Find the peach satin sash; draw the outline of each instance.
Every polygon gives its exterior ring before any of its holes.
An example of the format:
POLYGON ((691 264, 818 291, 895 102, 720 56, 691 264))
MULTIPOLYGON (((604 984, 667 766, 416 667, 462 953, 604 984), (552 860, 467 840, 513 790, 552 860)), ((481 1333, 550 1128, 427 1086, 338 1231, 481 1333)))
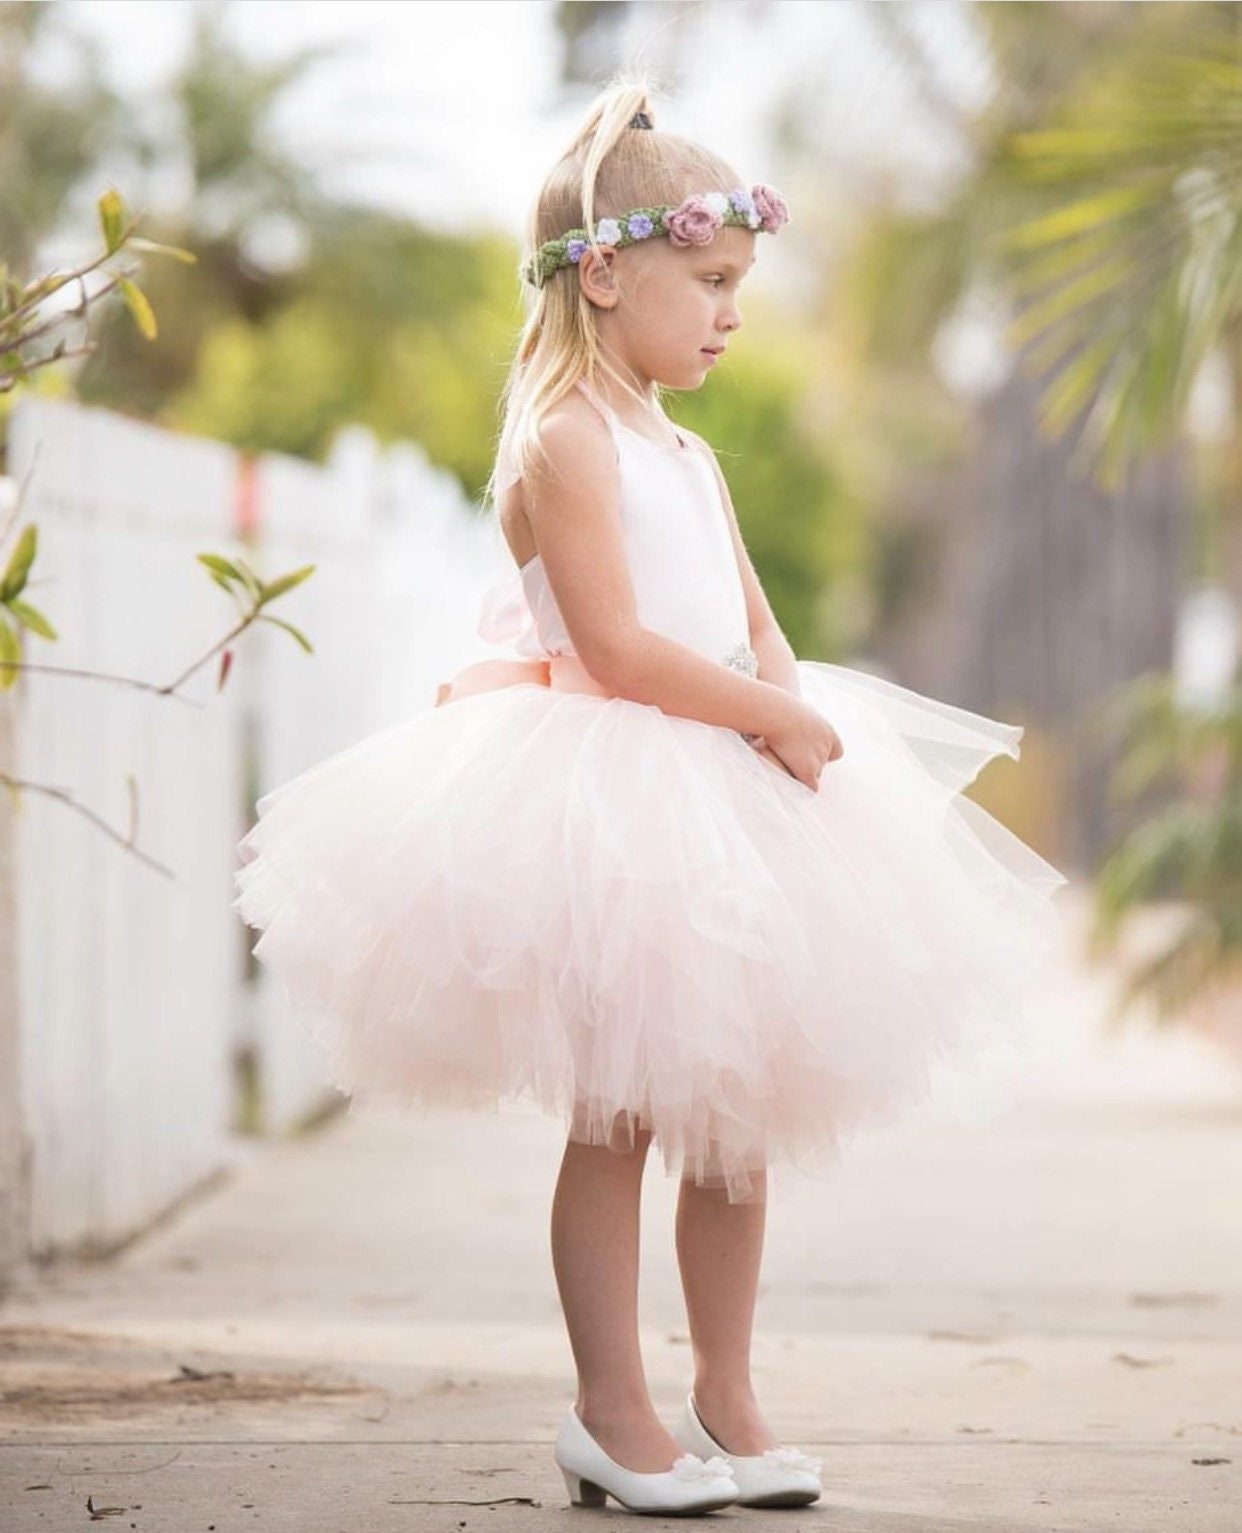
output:
POLYGON ((487 659, 467 666, 437 687, 435 707, 461 698, 524 682, 547 686, 553 690, 581 692, 607 697, 615 695, 593 678, 576 655, 568 652, 544 657, 505 659, 487 659))

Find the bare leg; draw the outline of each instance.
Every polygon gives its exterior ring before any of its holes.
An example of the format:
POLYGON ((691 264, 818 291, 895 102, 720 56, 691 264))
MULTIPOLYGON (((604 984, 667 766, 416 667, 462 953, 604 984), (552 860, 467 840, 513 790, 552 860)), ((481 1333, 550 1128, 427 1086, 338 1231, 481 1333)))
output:
POLYGON ((577 1412, 591 1435, 621 1466, 641 1473, 666 1471, 685 1451, 659 1421, 650 1399, 640 1350, 638 1326, 639 1220, 641 1185, 651 1135, 641 1130, 631 1151, 627 1134, 624 1149, 567 1141, 552 1205, 551 1236, 553 1264, 578 1376, 577 1412))
POLYGON ((729 1204, 723 1189, 700 1187, 687 1178, 681 1182, 676 1219, 677 1250, 691 1337, 695 1373, 693 1388, 695 1407, 706 1429, 727 1452, 752 1456, 778 1443, 764 1421, 750 1383, 750 1355, 753 1319, 766 1219, 766 1181, 760 1173, 756 1202, 729 1204))

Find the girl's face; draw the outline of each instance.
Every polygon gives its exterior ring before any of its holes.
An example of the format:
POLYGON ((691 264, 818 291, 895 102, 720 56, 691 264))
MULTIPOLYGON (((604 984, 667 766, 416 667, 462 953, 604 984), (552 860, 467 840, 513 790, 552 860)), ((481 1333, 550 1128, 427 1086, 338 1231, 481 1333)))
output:
POLYGON ((579 281, 597 311, 597 324, 602 341, 642 387, 653 381, 672 390, 697 389, 717 363, 711 352, 722 353, 741 321, 737 290, 755 259, 756 232, 734 225, 724 225, 707 246, 677 247, 663 235, 619 251, 608 251, 602 264, 588 248, 579 264, 579 281))

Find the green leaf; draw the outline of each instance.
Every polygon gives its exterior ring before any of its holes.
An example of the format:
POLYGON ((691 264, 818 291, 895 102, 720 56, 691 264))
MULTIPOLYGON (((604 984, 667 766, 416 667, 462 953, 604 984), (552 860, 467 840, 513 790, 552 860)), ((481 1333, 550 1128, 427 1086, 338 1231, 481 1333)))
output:
POLYGON ((110 188, 98 198, 97 206, 101 227, 107 250, 111 254, 119 247, 124 221, 124 209, 122 200, 115 188, 110 188))
POLYGON ((1077 235, 1096 231, 1100 226, 1140 207, 1148 206, 1157 201, 1157 189, 1147 186, 1123 186, 1085 197, 1007 230, 999 237, 1002 248, 1014 251, 1039 248, 1077 235))
POLYGON ((300 584, 310 576, 316 567, 313 563, 279 577, 263 587, 262 598, 264 604, 300 584))
POLYGON ((1114 292, 1130 273, 1130 264, 1121 258, 1100 263, 1064 282, 1046 297, 1027 306, 1005 330, 1008 345, 1019 347, 1054 323, 1066 318, 1099 299, 1114 292))
POLYGON ((22 592, 37 549, 37 530, 35 524, 29 522, 22 530, 4 573, 0 580, 0 602, 8 602, 22 592))
POLYGON ((1061 370, 1049 386, 1040 402, 1040 419, 1056 437, 1069 425, 1092 394, 1104 374, 1115 347, 1113 337, 1107 335, 1084 347, 1074 359, 1061 370))
POLYGON ((128 242, 128 248, 136 249, 169 255, 185 264, 197 264, 198 258, 196 254, 183 248, 164 244, 139 236, 132 236, 128 242))
POLYGON ((264 589, 262 581, 246 562, 239 557, 235 562, 239 577, 244 583, 257 602, 262 602, 264 589))
POLYGON ((272 623, 288 632, 301 646, 308 653, 313 653, 313 647, 304 634, 292 624, 278 617, 268 614, 262 614, 258 620, 272 623))
POLYGON ((195 557, 211 571, 219 575, 239 581, 243 581, 243 576, 234 564, 224 557, 210 553, 200 553, 195 557))
POLYGON ((120 278, 118 286, 142 334, 148 339, 156 338, 158 330, 155 314, 145 294, 129 278, 120 278))
POLYGON ((58 635, 49 621, 35 608, 28 603, 13 597, 7 603, 9 611, 28 629, 49 640, 56 640, 58 635))
MULTIPOLYGON (((16 633, 6 620, 0 618, 0 661, 19 662, 21 653, 19 640, 16 633)), ((7 690, 15 684, 20 674, 16 665, 0 665, 0 690, 7 690)))

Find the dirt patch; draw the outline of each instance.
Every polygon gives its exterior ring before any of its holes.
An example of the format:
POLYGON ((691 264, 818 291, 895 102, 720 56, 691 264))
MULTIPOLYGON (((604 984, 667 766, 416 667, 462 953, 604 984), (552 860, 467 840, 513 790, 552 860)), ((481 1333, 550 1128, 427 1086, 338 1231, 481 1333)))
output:
POLYGON ((258 1369, 203 1359, 200 1353, 181 1360, 124 1336, 35 1327, 0 1327, 0 1354, 4 1359, 4 1388, 0 1390, 0 1424, 76 1424, 101 1416, 127 1418, 170 1409, 263 1405, 373 1396, 376 1390, 352 1381, 327 1378, 313 1371, 258 1369))

